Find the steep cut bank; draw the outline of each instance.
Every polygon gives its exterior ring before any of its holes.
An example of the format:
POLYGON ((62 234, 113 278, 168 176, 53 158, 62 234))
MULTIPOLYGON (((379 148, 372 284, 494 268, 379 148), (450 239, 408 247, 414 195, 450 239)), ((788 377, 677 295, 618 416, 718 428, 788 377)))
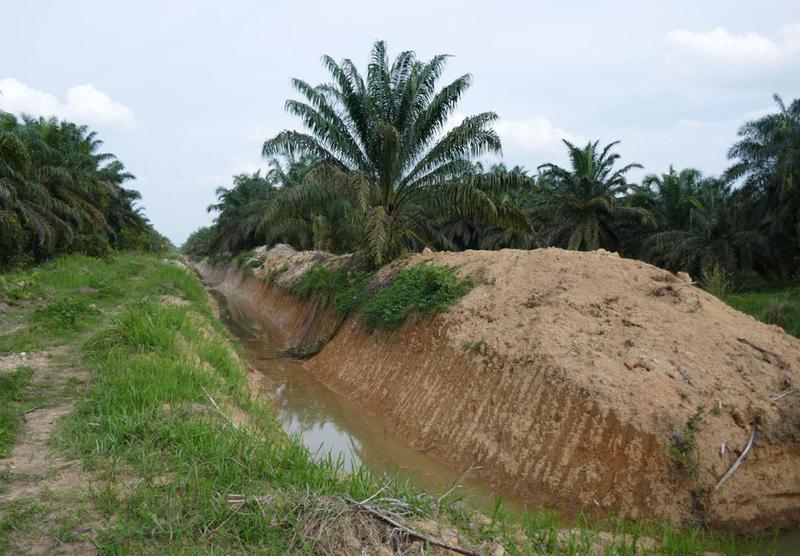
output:
POLYGON ((379 278, 385 282, 397 268, 427 261, 458 267, 459 274, 481 276, 479 284, 445 314, 424 322, 410 323, 396 333, 368 332, 356 313, 340 326, 333 312, 311 302, 300 302, 288 292, 293 280, 317 263, 342 264, 342 258, 277 248, 267 252, 262 265, 246 276, 237 270, 200 269, 224 294, 243 296, 258 316, 285 331, 285 345, 297 348, 329 340, 306 367, 334 389, 355 401, 416 447, 455 467, 480 466, 477 477, 493 486, 569 516, 581 511, 601 518, 612 512, 635 518, 667 519, 678 524, 703 520, 713 526, 745 532, 800 523, 800 412, 796 388, 800 383, 800 342, 776 327, 761 324, 666 271, 605 252, 580 253, 557 250, 442 253, 412 256, 380 271, 379 278), (715 491, 716 485, 745 449, 755 429, 755 443, 735 473, 715 491))

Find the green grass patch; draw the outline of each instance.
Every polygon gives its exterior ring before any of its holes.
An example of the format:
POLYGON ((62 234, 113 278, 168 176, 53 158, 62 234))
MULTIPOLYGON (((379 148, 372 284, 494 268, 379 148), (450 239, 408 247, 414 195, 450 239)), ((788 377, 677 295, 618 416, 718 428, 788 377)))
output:
POLYGON ((453 268, 424 263, 399 271, 389 285, 383 288, 365 302, 362 308, 363 319, 370 330, 379 327, 389 330, 395 330, 401 327, 412 314, 424 318, 444 311, 453 303, 468 292, 473 286, 473 282, 470 278, 463 279, 458 277, 453 268))
MULTIPOLYGON (((189 550, 250 553, 255 550, 269 553, 306 552, 303 538, 294 534, 294 528, 318 510, 314 501, 340 495, 362 500, 381 487, 367 472, 344 474, 338 461, 316 461, 300 443, 285 437, 266 405, 251 399, 245 371, 229 339, 213 324, 205 300, 186 306, 168 306, 150 299, 133 302, 84 344, 84 359, 95 371, 94 385, 69 422, 64 447, 83 458, 91 468, 101 473, 124 460, 143 481, 115 506, 111 491, 98 495, 105 512, 112 512, 115 525, 100 535, 101 548, 112 552, 124 546, 136 552, 160 546, 171 552, 189 550), (249 430, 232 428, 209 401, 212 397, 225 410, 232 404, 248 412, 249 430), (228 494, 270 498, 268 506, 253 505, 232 513, 225 500, 228 494)), ((421 515, 430 510, 431 498, 395 485, 387 490, 405 501, 409 515, 421 515)))
POLYGON ((244 251, 235 256, 233 259, 234 264, 238 267, 246 270, 260 267, 264 263, 265 256, 255 257, 255 249, 249 249, 251 250, 244 251))
POLYGON ((24 413, 29 408, 28 397, 25 392, 31 382, 35 369, 29 366, 20 366, 13 372, 0 374, 0 458, 8 456, 17 436, 20 420, 24 413))
POLYGON ((778 325, 785 329, 790 334, 800 337, 800 286, 790 286, 777 289, 772 289, 726 294, 722 299, 736 309, 752 316, 766 323, 778 325))
POLYGON ((423 318, 445 311, 450 305, 469 291, 473 286, 473 280, 459 278, 453 268, 424 263, 400 270, 389 285, 370 295, 368 285, 371 274, 343 269, 332 269, 322 263, 305 272, 290 291, 303 301, 318 297, 323 304, 332 303, 340 315, 345 316, 360 309, 367 327, 371 330, 380 327, 390 331, 399 329, 411 315, 423 318))
POLYGON ((36 292, 38 284, 38 273, 35 269, 31 271, 18 271, 5 274, 0 274, 0 300, 4 300, 11 303, 15 303, 27 300, 36 292))
POLYGON ((366 288, 369 275, 363 272, 340 269, 333 270, 324 265, 317 265, 303 274, 291 291, 301 299, 306 300, 316 296, 321 296, 323 304, 332 303, 340 315, 346 315, 357 309, 362 303, 366 297, 366 288))

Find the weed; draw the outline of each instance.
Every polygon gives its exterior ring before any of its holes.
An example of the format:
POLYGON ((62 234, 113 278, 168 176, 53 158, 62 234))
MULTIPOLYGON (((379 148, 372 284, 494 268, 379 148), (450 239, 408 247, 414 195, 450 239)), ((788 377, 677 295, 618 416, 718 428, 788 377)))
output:
POLYGON ((696 448, 696 433, 703 418, 704 408, 700 405, 688 420, 681 433, 675 435, 673 441, 668 447, 669 452, 677 469, 691 480, 696 480, 698 475, 700 463, 696 448))
POLYGON ((31 382, 35 369, 29 366, 21 366, 11 373, 0 374, 0 457, 5 457, 8 453, 15 440, 18 430, 19 421, 27 408, 25 391, 31 382))
POLYGON ((764 322, 784 327, 788 324, 788 314, 791 304, 787 299, 775 299, 767 302, 762 313, 761 318, 764 322))
POLYGON ((370 330, 379 326, 389 330, 395 330, 401 327, 410 315, 425 317, 444 311, 473 287, 472 279, 462 279, 457 276, 453 268, 424 263, 399 271, 390 284, 379 291, 365 302, 362 308, 365 323, 370 330))
POLYGON ((38 285, 38 271, 20 271, 4 275, 0 275, 0 299, 4 299, 13 302, 18 302, 28 300, 36 290, 38 285))
POLYGON ((473 341, 465 341, 463 345, 464 349, 474 354, 482 353, 481 352, 486 342, 484 338, 473 341))
POLYGON ((703 270, 701 276, 701 281, 704 289, 713 295, 722 298, 727 292, 731 284, 729 273, 717 264, 703 270))
POLYGON ((292 293, 301 299, 306 300, 315 295, 319 295, 330 291, 334 288, 333 284, 334 272, 327 265, 317 265, 305 272, 291 289, 292 293))
POLYGON ((265 256, 256 257, 254 248, 246 251, 244 251, 238 254, 233 260, 236 266, 248 270, 257 268, 261 266, 265 260, 265 256))
POLYGON ((303 274, 291 291, 301 299, 306 300, 316 296, 320 297, 323 304, 332 303, 339 314, 345 316, 356 310, 362 303, 366 296, 366 287, 368 279, 368 275, 362 272, 343 269, 334 270, 324 265, 317 265, 303 274))
POLYGON ((73 297, 63 297, 50 304, 44 308, 36 310, 34 314, 34 320, 41 329, 49 332, 74 329, 78 327, 80 321, 83 316, 97 312, 85 299, 73 297))
POLYGON ((271 268, 267 273, 265 278, 268 284, 274 284, 278 277, 289 269, 288 263, 285 263, 279 266, 271 268))
POLYGON ((242 268, 249 265, 246 263, 252 258, 254 254, 254 250, 250 249, 242 252, 235 256, 233 260, 237 267, 242 268))

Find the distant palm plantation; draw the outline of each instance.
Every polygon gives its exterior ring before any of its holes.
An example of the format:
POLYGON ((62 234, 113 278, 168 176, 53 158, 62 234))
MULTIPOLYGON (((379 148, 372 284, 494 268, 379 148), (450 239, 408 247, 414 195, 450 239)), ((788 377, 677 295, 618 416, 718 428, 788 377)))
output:
POLYGON ((87 127, 51 119, 24 117, 20 119, 0 111, 0 266, 30 263, 46 259, 58 253, 79 252, 94 255, 104 255, 112 248, 128 248, 155 249, 162 248, 168 243, 153 230, 148 221, 134 205, 139 198, 139 193, 122 185, 133 177, 113 154, 99 152, 102 142, 87 127))
MULTIPOLYGON (((287 100, 285 109, 300 120, 300 130, 286 130, 264 142, 262 152, 271 167, 267 173, 235 176, 232 187, 218 188, 218 202, 208 208, 217 215, 213 225, 193 233, 183 249, 192 256, 233 257, 262 244, 289 243, 297 248, 360 253, 375 266, 424 247, 447 250, 552 247, 583 250, 604 248, 697 276, 709 274, 778 277, 796 273, 800 253, 800 99, 787 104, 776 95, 776 112, 744 124, 728 153, 731 165, 720 177, 704 176, 696 169, 678 167, 647 174, 637 184, 628 177, 640 164, 622 161, 620 141, 590 141, 581 147, 565 141, 569 163, 566 167, 544 160, 533 174, 518 166, 484 166, 486 156, 500 154, 502 142, 492 127, 498 116, 490 110, 455 121, 452 117, 473 79, 468 75, 440 84, 448 56, 438 55, 424 62, 407 50, 390 59, 383 41, 374 44, 366 68, 361 70, 350 60, 322 59, 331 81, 314 85, 300 79, 292 80, 300 98, 287 100)), ((32 143, 6 119, 2 138, 4 225, 23 227, 41 251, 53 243, 55 230, 72 221, 72 232, 62 236, 78 246, 82 222, 99 221, 91 209, 70 221, 56 201, 38 218, 36 195, 11 188, 10 183, 26 172, 33 183, 45 184, 28 169, 32 143)), ((110 241, 114 241, 126 220, 116 208, 132 201, 126 194, 103 195, 110 241)), ((127 177, 117 163, 107 165, 97 183, 120 185, 127 177)), ((56 199, 62 200, 62 188, 52 189, 56 199)), ((22 127, 46 124, 27 121, 22 127)))

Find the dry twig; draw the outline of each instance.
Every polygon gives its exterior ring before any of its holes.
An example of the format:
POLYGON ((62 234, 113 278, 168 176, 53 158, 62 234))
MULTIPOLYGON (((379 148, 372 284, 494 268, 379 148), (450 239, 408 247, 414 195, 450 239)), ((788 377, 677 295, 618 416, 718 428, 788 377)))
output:
POLYGON ((448 550, 452 552, 469 556, 479 556, 478 553, 456 546, 447 543, 441 540, 424 535, 414 530, 390 517, 371 504, 362 504, 352 499, 348 499, 349 502, 355 505, 362 511, 392 526, 396 531, 429 544, 435 546, 448 550))
POLYGON ((749 440, 745 448, 737 460, 719 481, 714 488, 715 492, 732 476, 742 463, 754 445, 756 435, 757 425, 758 424, 754 423, 752 432, 749 440))
POLYGON ((227 420, 233 429, 237 429, 238 427, 236 423, 234 422, 232 418, 222 411, 216 402, 203 386, 203 391, 211 403, 216 412, 227 420))

